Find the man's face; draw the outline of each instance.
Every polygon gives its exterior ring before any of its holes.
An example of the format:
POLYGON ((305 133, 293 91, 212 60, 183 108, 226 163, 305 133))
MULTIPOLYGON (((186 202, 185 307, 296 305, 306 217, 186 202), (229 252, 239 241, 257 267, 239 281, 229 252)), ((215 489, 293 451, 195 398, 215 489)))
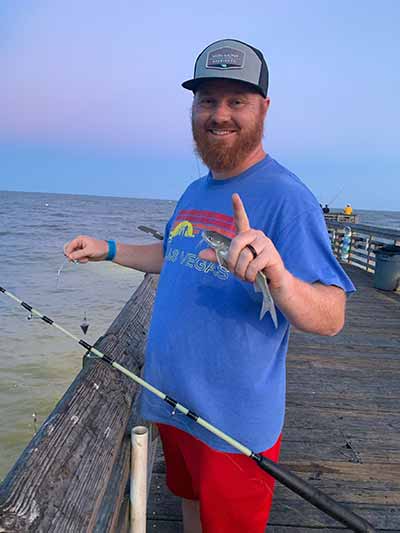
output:
POLYGON ((210 80, 202 84, 195 94, 192 109, 192 129, 195 146, 197 152, 207 166, 214 171, 228 171, 236 168, 253 152, 262 144, 264 118, 269 104, 269 99, 265 99, 259 94, 253 91, 244 84, 231 80, 210 80))

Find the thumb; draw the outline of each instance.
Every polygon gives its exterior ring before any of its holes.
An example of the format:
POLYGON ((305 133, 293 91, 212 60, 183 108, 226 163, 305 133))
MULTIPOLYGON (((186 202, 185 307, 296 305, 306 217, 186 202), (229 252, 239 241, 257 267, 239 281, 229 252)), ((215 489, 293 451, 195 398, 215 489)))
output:
POLYGON ((214 250, 210 248, 202 250, 201 250, 198 255, 200 258, 208 261, 217 262, 217 259, 216 254, 214 250))

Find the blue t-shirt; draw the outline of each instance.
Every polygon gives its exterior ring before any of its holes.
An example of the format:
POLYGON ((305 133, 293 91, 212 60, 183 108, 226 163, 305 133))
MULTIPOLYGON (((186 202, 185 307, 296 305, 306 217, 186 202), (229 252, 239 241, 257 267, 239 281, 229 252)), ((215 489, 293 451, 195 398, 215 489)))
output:
MULTIPOLYGON (((308 283, 318 282, 343 288, 347 292, 355 291, 354 286, 333 255, 321 207, 311 192, 298 178, 268 156, 238 176, 223 180, 215 180, 210 174, 193 182, 184 193, 166 227, 164 243, 164 261, 154 307, 145 360, 145 379, 171 397, 254 451, 260 452, 273 446, 282 430, 285 407, 285 360, 289 336, 289 323, 278 309, 278 330, 274 326, 269 313, 259 320, 262 296, 254 291, 252 284, 240 280, 218 264, 200 259, 197 253, 208 246, 200 239, 203 229, 211 229, 232 237, 235 232, 231 196, 235 192, 241 196, 252 228, 260 229, 273 241, 287 268, 294 276, 308 283)), ((179 412, 173 414, 170 406, 144 389, 141 404, 142 415, 149 420, 173 425, 188 432, 216 449, 231 452, 236 450, 179 412)))

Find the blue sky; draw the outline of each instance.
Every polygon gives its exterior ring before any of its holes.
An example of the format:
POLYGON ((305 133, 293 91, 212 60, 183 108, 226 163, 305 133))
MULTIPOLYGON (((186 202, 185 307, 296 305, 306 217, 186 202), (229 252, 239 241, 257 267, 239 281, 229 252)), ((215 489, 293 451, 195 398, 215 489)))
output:
POLYGON ((192 94, 180 87, 181 82, 191 77, 195 58, 202 49, 214 40, 229 37, 247 41, 263 51, 269 65, 271 107, 267 119, 264 146, 271 155, 300 176, 322 202, 329 202, 345 187, 335 203, 338 207, 349 201, 356 208, 400 210, 400 136, 398 132, 400 81, 398 31, 400 20, 400 1, 383 0, 379 3, 366 0, 293 0, 238 2, 175 2, 155 1, 140 4, 126 0, 111 3, 99 0, 53 2, 48 0, 19 2, 2 0, 0 7, 0 190, 44 191, 176 199, 191 180, 198 178, 198 166, 193 152, 189 116, 192 94))

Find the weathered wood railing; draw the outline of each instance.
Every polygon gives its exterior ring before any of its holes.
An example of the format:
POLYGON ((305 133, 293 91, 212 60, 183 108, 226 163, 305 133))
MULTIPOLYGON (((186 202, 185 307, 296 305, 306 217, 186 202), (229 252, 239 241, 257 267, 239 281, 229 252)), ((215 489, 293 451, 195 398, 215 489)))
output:
MULTIPOLYGON (((0 487, 0 533, 32 532, 53 533, 103 533, 107 532, 124 533, 128 531, 128 498, 125 493, 130 471, 130 428, 142 422, 139 418, 135 407, 138 396, 138 386, 133 382, 101 361, 85 357, 84 367, 19 458, 0 487)), ((97 348, 135 373, 140 374, 143 364, 145 344, 158 277, 146 275, 144 280, 107 331, 95 344, 97 348)))
POLYGON ((344 224, 337 222, 327 221, 327 225, 331 240, 333 252, 337 257, 343 261, 361 268, 369 272, 375 272, 375 250, 385 245, 390 244, 400 245, 400 231, 370 225, 356 224, 344 224), (343 240, 345 232, 345 228, 351 228, 351 235, 348 252, 343 254, 343 240))

